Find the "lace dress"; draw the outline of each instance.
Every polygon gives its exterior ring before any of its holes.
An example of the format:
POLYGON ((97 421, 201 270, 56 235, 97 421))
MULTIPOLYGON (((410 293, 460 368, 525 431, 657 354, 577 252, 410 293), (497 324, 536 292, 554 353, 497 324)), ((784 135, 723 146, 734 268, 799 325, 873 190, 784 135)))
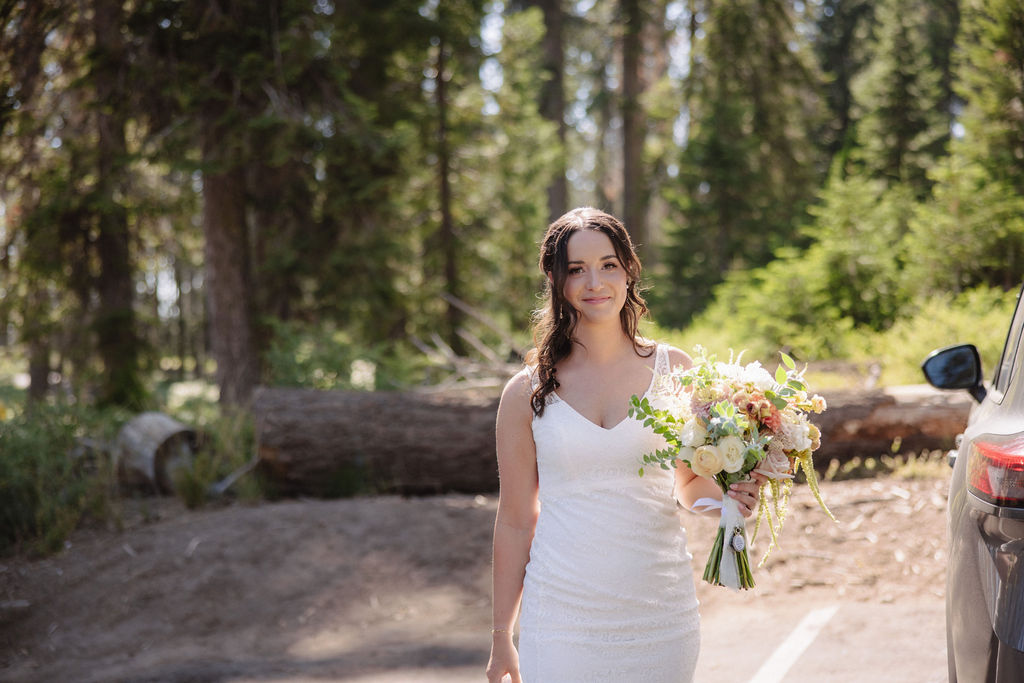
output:
MULTIPOLYGON (((575 411, 570 405, 552 393, 542 417, 532 420, 539 480, 540 512, 526 570, 520 620, 519 654, 523 683, 680 683, 692 680, 699 648, 699 615, 685 533, 679 522, 672 494, 675 474, 656 468, 646 468, 644 477, 637 476, 642 454, 664 445, 663 439, 630 417, 609 429, 602 428, 575 411)), ((657 345, 654 374, 668 372, 667 347, 657 345)))

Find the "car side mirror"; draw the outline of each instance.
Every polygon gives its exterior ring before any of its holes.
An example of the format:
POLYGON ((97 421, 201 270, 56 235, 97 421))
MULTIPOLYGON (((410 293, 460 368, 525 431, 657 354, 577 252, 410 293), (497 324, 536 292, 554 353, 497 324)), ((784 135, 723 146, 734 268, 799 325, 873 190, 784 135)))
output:
POLYGON ((981 361, 977 348, 971 343, 943 348, 932 352, 922 364, 922 370, 928 382, 933 386, 940 389, 966 389, 976 401, 980 402, 986 397, 986 390, 983 385, 981 361))

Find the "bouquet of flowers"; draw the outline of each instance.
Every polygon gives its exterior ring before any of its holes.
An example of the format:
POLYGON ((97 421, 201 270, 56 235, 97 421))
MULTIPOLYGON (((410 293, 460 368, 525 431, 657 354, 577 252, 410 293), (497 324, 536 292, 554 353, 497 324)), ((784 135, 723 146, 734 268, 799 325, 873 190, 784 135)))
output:
POLYGON ((725 494, 733 483, 747 480, 751 471, 765 475, 753 537, 765 521, 772 538, 759 567, 777 543, 785 516, 794 476, 803 468, 808 486, 826 515, 835 520, 820 495, 811 454, 820 446, 820 432, 808 419, 808 412, 821 413, 827 406, 822 396, 809 394, 802 372, 797 370, 793 359, 783 353, 774 377, 757 362, 741 365, 740 357, 723 364, 697 346, 693 367, 687 369, 677 368, 658 379, 652 402, 633 395, 629 414, 665 437, 668 447, 643 456, 644 465, 671 469, 681 459, 695 474, 714 480, 723 491, 722 502, 702 497, 693 507, 721 508, 720 526, 702 578, 711 584, 746 589, 754 587, 747 550, 744 519, 735 501, 725 494))

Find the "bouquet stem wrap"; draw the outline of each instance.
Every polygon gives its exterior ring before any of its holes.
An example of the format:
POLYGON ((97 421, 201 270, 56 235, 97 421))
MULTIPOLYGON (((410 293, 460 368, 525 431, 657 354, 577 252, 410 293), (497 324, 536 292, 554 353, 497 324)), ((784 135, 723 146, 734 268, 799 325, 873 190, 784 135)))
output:
POLYGON ((738 507, 738 503, 723 492, 722 502, 701 497, 692 508, 721 509, 719 528, 704 571, 703 579, 710 584, 725 586, 734 590, 751 588, 755 586, 750 565, 745 534, 745 521, 738 507))

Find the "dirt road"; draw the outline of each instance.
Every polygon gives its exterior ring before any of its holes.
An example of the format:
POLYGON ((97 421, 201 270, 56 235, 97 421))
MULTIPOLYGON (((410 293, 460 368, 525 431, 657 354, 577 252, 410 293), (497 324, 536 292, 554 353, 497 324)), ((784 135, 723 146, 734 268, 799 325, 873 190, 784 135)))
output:
MULTIPOLYGON (((495 501, 492 497, 450 496, 418 499, 388 497, 330 501, 305 500, 188 512, 169 499, 128 511, 126 531, 82 530, 61 555, 42 560, 0 560, 0 602, 28 601, 28 608, 0 612, 0 679, 8 681, 307 681, 344 680, 365 683, 457 683, 481 680, 489 642, 489 548, 495 501)), ((943 573, 945 562, 944 478, 905 480, 887 478, 825 484, 824 492, 841 523, 835 525, 816 510, 805 489, 797 489, 780 548, 756 574, 758 588, 744 594, 699 584, 703 618, 703 643, 697 681, 734 682, 944 681, 943 573), (767 673, 758 670, 778 660, 767 673)), ((700 573, 717 521, 685 515, 696 572, 700 573)))

